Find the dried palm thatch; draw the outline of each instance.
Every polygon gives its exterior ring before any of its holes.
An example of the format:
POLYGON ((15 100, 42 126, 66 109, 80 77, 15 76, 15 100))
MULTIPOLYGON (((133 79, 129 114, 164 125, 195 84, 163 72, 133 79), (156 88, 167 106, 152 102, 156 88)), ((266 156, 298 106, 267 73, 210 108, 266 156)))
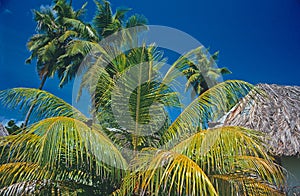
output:
POLYGON ((9 134, 5 127, 0 123, 0 136, 5 136, 9 135, 9 134))
POLYGON ((258 84, 258 88, 263 90, 266 93, 263 95, 251 92, 245 97, 227 114, 223 117, 222 124, 226 126, 230 125, 241 126, 265 132, 267 136, 263 138, 270 152, 277 156, 291 156, 300 155, 300 86, 281 86, 273 84, 272 85, 266 84, 258 84))

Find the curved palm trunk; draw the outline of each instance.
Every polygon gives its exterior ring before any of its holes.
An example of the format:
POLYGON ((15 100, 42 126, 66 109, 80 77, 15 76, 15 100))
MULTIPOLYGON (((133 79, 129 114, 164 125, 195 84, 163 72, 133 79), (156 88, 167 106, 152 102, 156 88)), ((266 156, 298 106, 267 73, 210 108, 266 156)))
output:
MULTIPOLYGON (((33 110, 37 99, 38 99, 38 94, 35 98, 35 99, 29 109, 24 120, 24 123, 23 128, 26 128, 27 125, 31 114, 33 110)), ((47 78, 47 72, 43 77, 39 87, 38 89, 41 90, 42 90, 42 89, 44 86, 45 82, 47 78)))

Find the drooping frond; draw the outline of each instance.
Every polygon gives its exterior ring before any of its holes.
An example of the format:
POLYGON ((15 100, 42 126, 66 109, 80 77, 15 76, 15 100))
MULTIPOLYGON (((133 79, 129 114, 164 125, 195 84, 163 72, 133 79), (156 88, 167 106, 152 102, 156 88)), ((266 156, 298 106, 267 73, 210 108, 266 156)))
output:
POLYGON ((234 192, 249 192, 253 191, 249 185, 253 183, 259 186, 266 187, 265 192, 278 191, 283 186, 285 181, 283 172, 281 168, 272 161, 274 161, 272 157, 268 155, 266 149, 262 147, 261 134, 256 131, 247 129, 240 127, 222 127, 218 128, 201 131, 181 142, 172 149, 172 151, 183 154, 193 160, 205 171, 208 176, 212 177, 219 192, 226 191, 223 194, 227 195, 234 187, 234 192), (228 183, 232 183, 232 189, 226 189, 224 182, 228 178, 228 183), (235 181, 232 177, 234 176, 240 178, 240 180, 235 181), (219 179, 220 175, 223 177, 219 179))
POLYGON ((0 179, 2 191, 7 191, 3 187, 26 181, 30 181, 37 180, 35 181, 44 180, 57 180, 61 181, 65 180, 70 182, 79 183, 86 185, 92 186, 92 176, 82 171, 74 169, 72 171, 68 170, 63 170, 60 168, 54 168, 50 171, 48 165, 43 167, 35 163, 19 162, 15 162, 13 163, 8 163, 0 165, 0 179))
POLYGON ((261 157, 270 160, 270 158, 263 147, 260 146, 262 141, 260 139, 261 134, 256 131, 251 130, 240 127, 220 127, 212 129, 205 130, 201 130, 188 138, 182 141, 172 148, 172 151, 182 153, 196 161, 199 165, 203 161, 205 165, 201 165, 201 167, 206 168, 209 172, 214 172, 221 168, 225 168, 224 161, 221 157, 224 156, 242 156, 249 155, 247 156, 261 157), (213 159, 206 162, 202 156, 206 156, 209 155, 213 159), (210 154, 215 152, 216 150, 215 154, 210 154))
POLYGON ((45 167, 52 171, 52 170, 67 169, 83 170, 90 174, 93 174, 104 177, 109 176, 120 178, 120 172, 127 167, 126 162, 119 151, 109 139, 104 134, 100 127, 96 126, 90 127, 78 120, 67 117, 55 117, 42 120, 27 128, 26 132, 16 135, 9 136, 0 140, 4 149, 8 149, 8 151, 3 151, 2 156, 7 157, 7 162, 26 162, 38 164, 41 167, 45 167))
POLYGON ((244 96, 254 87, 247 82, 235 80, 230 80, 221 83, 213 87, 202 94, 198 97, 189 105, 185 109, 177 118, 168 129, 163 136, 164 141, 169 141, 169 145, 176 145, 177 140, 180 141, 185 138, 186 138, 192 134, 204 129, 208 128, 208 123, 216 121, 227 112, 244 96))
POLYGON ((132 195, 130 194, 146 195, 150 194, 157 195, 218 195, 210 180, 203 170, 192 160, 187 157, 187 156, 170 151, 150 150, 148 151, 144 151, 138 156, 133 164, 132 168, 134 171, 124 178, 123 183, 119 191, 118 190, 119 195, 132 195))
POLYGON ((83 188, 95 186, 92 182, 92 176, 85 173, 83 171, 75 170, 70 171, 66 170, 60 170, 57 168, 51 171, 46 168, 48 167, 41 167, 37 164, 33 163, 19 162, 3 164, 0 167, 0 180, 1 184, 0 195, 12 195, 37 194, 41 194, 46 192, 50 192, 54 189, 60 189, 61 193, 66 193, 75 192, 83 188))
POLYGON ((81 112, 67 103, 61 99, 48 92, 41 90, 30 88, 15 88, 11 89, 0 91, 0 100, 3 105, 9 108, 19 108, 25 112, 29 109, 32 104, 35 104, 35 107, 33 109, 33 114, 31 117, 37 121, 37 120, 49 117, 60 116, 72 117, 81 120, 86 121, 87 119, 81 112))

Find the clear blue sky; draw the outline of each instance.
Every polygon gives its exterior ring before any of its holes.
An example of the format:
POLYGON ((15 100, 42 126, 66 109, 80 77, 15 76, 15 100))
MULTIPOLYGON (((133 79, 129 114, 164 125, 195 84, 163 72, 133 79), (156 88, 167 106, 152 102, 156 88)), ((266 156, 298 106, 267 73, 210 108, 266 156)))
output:
MULTIPOLYGON (((152 0, 131 0, 123 1, 111 0, 112 7, 125 6, 133 8, 132 13, 139 13, 145 15, 151 25, 163 25, 179 29, 193 36, 205 46, 210 47, 212 51, 220 50, 218 65, 227 67, 234 73, 226 78, 244 80, 254 84, 259 83, 273 83, 291 85, 300 85, 299 75, 300 71, 300 0, 254 0, 250 1, 232 0, 188 0, 184 1, 152 0)), ((28 39, 35 31, 31 9, 37 9, 42 5, 50 5, 52 0, 0 0, 0 90, 15 87, 37 87, 39 83, 34 64, 25 66, 24 61, 30 55, 25 46, 28 39)), ((58 89, 58 80, 47 80, 45 89, 71 102, 71 84, 62 89, 58 89)), ((88 9, 89 15, 87 19, 91 18, 94 12, 94 2, 89 0, 88 9)), ((75 7, 78 7, 86 1, 83 0, 73 0, 75 7)), ((5 110, 0 110, 0 119, 8 115, 5 110)))

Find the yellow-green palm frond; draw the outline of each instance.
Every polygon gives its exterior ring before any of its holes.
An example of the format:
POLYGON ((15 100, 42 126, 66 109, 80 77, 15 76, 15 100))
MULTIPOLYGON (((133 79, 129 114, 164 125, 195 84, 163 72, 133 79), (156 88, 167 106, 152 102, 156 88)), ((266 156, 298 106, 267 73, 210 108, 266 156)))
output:
POLYGON ((17 183, 46 180, 52 180, 67 181, 71 182, 78 183, 88 186, 93 186, 92 179, 91 175, 81 170, 61 170, 60 168, 56 168, 49 170, 48 166, 41 166, 35 163, 19 162, 15 162, 13 163, 8 163, 0 165, 0 176, 1 188, 10 186, 17 183))
POLYGON ((217 185, 218 183, 218 190, 220 193, 224 193, 224 195, 237 195, 237 193, 241 195, 258 196, 256 195, 273 196, 281 196, 285 195, 283 190, 282 188, 284 187, 279 188, 267 183, 259 181, 260 180, 255 179, 252 177, 245 176, 237 174, 225 174, 223 175, 213 175, 214 180, 213 180, 217 185))
POLYGON ((96 176, 114 176, 116 179, 121 177, 121 171, 127 167, 127 163, 119 151, 107 137, 103 133, 100 127, 90 127, 78 120, 67 117, 55 117, 42 120, 28 128, 25 133, 2 138, 1 142, 4 149, 8 149, 8 151, 3 151, 2 156, 7 156, 7 162, 25 162, 36 163, 42 167, 46 167, 50 170, 55 170, 56 168, 77 169, 86 171, 86 173, 95 173, 96 176))
POLYGON ((134 171, 124 178, 123 183, 119 191, 115 192, 121 195, 128 195, 134 193, 141 195, 153 194, 154 195, 218 195, 213 185, 208 177, 202 169, 192 160, 186 156, 172 151, 148 150, 150 151, 143 151, 135 161, 132 167, 134 171))
POLYGON ((71 193, 82 192, 96 186, 92 181, 92 176, 78 170, 69 171, 49 170, 45 167, 41 167, 38 165, 33 163, 18 162, 14 163, 4 164, 0 166, 0 183, 1 181, 0 194, 3 195, 44 195, 44 194, 59 190, 58 192, 68 195, 71 193))
POLYGON ((253 85, 243 81, 235 80, 230 80, 218 84, 205 92, 198 97, 189 105, 185 109, 177 118, 163 135, 163 139, 166 141, 170 141, 170 145, 176 145, 176 140, 180 141, 186 138, 192 134, 207 128, 209 122, 215 122, 227 112, 243 97, 249 93, 252 88, 253 90, 253 85))
POLYGON ((49 117, 60 116, 64 116, 71 117, 85 121, 87 118, 78 110, 67 103, 63 100, 46 91, 30 88, 15 88, 11 89, 0 91, 0 102, 5 106, 9 108, 14 108, 12 109, 18 108, 26 112, 30 107, 33 103, 35 106, 33 110, 33 114, 30 118, 37 120, 49 117))
MULTIPOLYGON (((203 131, 197 133, 175 146, 172 151, 183 154, 195 161, 209 176, 213 178, 221 176, 223 181, 228 177, 228 182, 240 192, 243 191, 253 191, 250 185, 253 181, 257 186, 268 187, 265 191, 278 190, 285 184, 285 178, 281 167, 274 163, 272 157, 268 155, 266 149, 262 147, 262 142, 260 139, 261 134, 256 131, 247 129, 240 127, 221 127, 203 131), (244 181, 235 181, 229 177, 232 176, 239 176, 244 181)), ((219 183, 218 186, 221 192, 226 190, 226 183, 215 180, 214 182, 219 183)))
POLYGON ((76 37, 78 36, 78 32, 72 30, 68 30, 64 32, 58 39, 58 41, 62 43, 67 41, 68 38, 72 37, 76 37))

